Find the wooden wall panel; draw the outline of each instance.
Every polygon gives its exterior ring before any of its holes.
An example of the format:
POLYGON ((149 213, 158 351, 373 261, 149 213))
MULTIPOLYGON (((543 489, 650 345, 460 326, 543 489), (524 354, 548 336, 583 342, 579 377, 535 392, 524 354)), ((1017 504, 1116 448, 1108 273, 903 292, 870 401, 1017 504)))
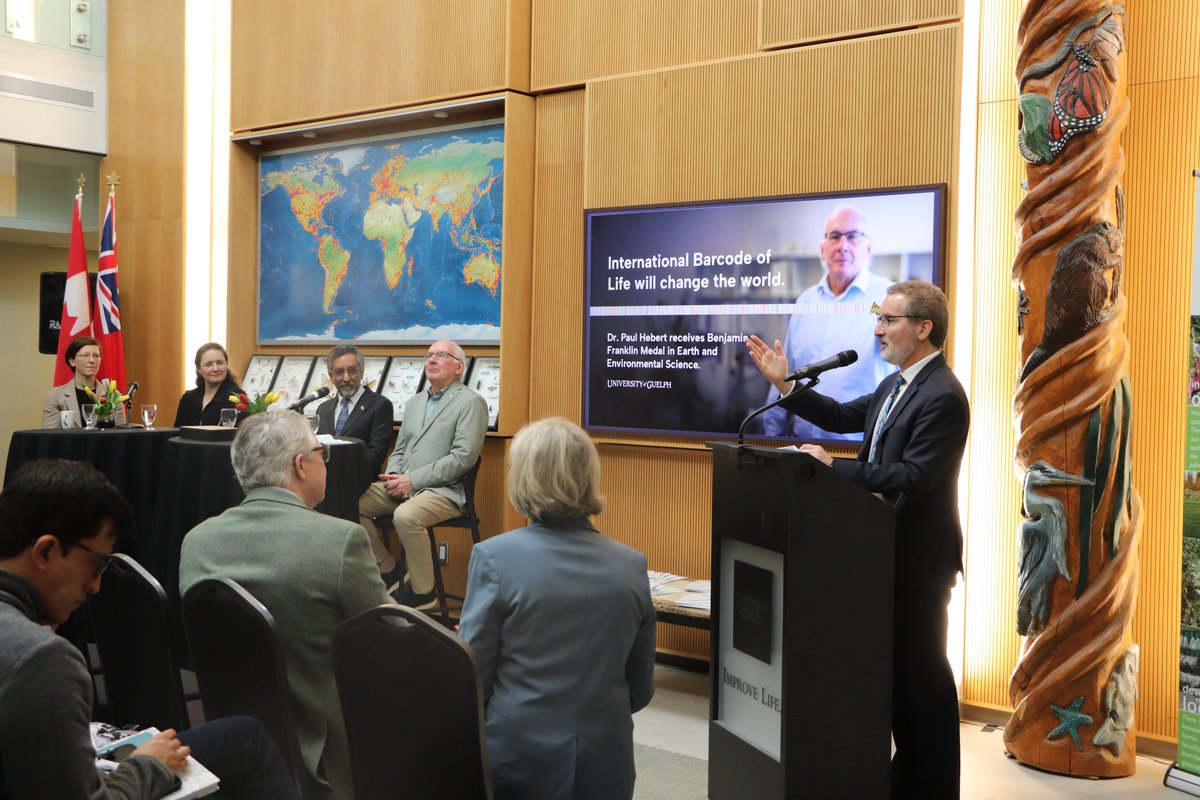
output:
POLYGON ((579 85, 595 78, 756 53, 758 0, 671 0, 667 2, 647 2, 643 0, 532 0, 532 37, 531 82, 534 92, 579 85))
POLYGON ((587 87, 587 149, 584 202, 588 208, 950 182, 956 166, 961 28, 953 25, 595 82, 587 87), (856 64, 856 80, 844 81, 846 64, 856 64), (854 120, 853 124, 832 125, 834 120, 854 120))
POLYGON ((1021 10, 1025 4, 1024 0, 990 0, 980 13, 978 101, 982 103, 1017 99, 1017 90, 1015 72, 1017 49, 1017 21, 1021 10))
POLYGON ((1174 79, 1200 77, 1200 4, 1191 0, 1145 0, 1135 3, 1125 3, 1129 10, 1127 33, 1129 40, 1136 45, 1129 48, 1129 74, 1132 83, 1140 84, 1174 79))
POLYGON ((1132 433, 1134 486, 1141 492, 1146 511, 1140 551, 1141 563, 1138 606, 1133 625, 1134 641, 1141 645, 1140 698, 1135 712, 1138 730, 1171 738, 1176 737, 1182 530, 1182 488, 1186 426, 1186 375, 1193 238, 1193 214, 1196 180, 1191 171, 1200 167, 1200 78, 1138 84, 1130 86, 1131 120, 1125 136, 1127 231, 1124 278, 1130 311, 1125 328, 1132 345, 1130 372, 1134 406, 1132 433))
POLYGON ((530 375, 530 419, 560 414, 579 424, 582 417, 582 387, 578 380, 562 378, 583 375, 582 341, 584 282, 583 249, 583 226, 584 92, 578 91, 538 97, 538 115, 536 184, 537 210, 534 234, 533 294, 532 298, 533 364, 540 364, 553 352, 554 370, 530 375))
POLYGON ((964 668, 963 701, 1008 707, 1008 678, 1019 655, 1020 639, 1016 633, 1016 526, 1019 520, 1020 488, 1012 464, 1016 435, 1011 419, 1011 406, 1019 358, 1019 340, 1016 333, 1016 293, 1009 278, 1017 246, 1012 223, 1014 210, 1022 195, 1019 185, 1024 178, 1023 162, 1012 144, 1017 105, 1015 101, 980 106, 978 133, 979 162, 976 177, 976 216, 973 265, 975 286, 973 307, 974 339, 972 346, 972 429, 968 445, 969 487, 966 516, 964 668))
POLYGON ((231 128, 245 130, 506 89, 528 90, 529 0, 463 0, 450 6, 437 0, 413 0, 401 4, 390 0, 357 0, 334 7, 321 0, 258 0, 233 3, 231 128))
MULTIPOLYGON (((184 373, 189 371, 190 356, 183 358, 184 152, 184 61, 183 57, 184 7, 182 0, 136 0, 109 6, 109 156, 102 161, 101 175, 116 171, 122 179, 118 191, 118 248, 122 320, 128 377, 141 383, 138 399, 159 404, 169 425, 184 373)), ((86 202, 101 202, 108 186, 86 187, 86 202)))
POLYGON ((760 42, 764 50, 818 41, 856 36, 962 19, 962 0, 895 0, 888 2, 873 0, 848 0, 832 4, 825 0, 760 0, 761 14, 760 42))
MULTIPOLYGON (((614 539, 637 549, 646 555, 649 568, 698 579, 710 579, 712 482, 711 457, 707 451, 688 451, 601 444, 602 492, 607 500, 607 509, 594 520, 597 528, 614 539)), ((658 648, 708 658, 708 633, 704 631, 659 624, 658 648)))

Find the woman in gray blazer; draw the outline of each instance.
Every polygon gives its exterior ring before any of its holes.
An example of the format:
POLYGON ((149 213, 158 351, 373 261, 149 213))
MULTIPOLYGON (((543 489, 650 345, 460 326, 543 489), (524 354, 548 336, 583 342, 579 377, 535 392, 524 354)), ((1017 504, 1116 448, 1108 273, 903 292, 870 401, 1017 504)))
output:
POLYGON ((599 458, 589 436, 576 425, 560 417, 531 423, 516 434, 510 447, 508 490, 513 506, 534 523, 473 546, 460 632, 479 658, 486 703, 487 750, 496 800, 629 800, 634 786, 632 714, 647 705, 654 692, 655 621, 644 555, 599 533, 587 518, 603 510, 599 489, 599 458))
MULTIPOLYGON (((62 427, 61 412, 67 410, 74 411, 75 427, 81 427, 80 405, 96 402, 85 394, 84 387, 97 391, 97 376, 101 361, 101 349, 97 340, 90 336, 80 336, 72 340, 64 353, 64 360, 74 373, 73 380, 50 389, 44 401, 41 428, 54 429, 62 427)), ((118 405, 113 416, 117 423, 124 423, 126 419, 124 405, 118 405)))

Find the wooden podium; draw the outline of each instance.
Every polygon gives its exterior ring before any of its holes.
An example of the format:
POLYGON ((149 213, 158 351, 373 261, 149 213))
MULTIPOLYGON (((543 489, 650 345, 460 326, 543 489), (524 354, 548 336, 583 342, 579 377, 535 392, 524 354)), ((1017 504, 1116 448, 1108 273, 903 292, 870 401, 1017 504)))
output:
POLYGON ((710 442, 713 454, 711 697, 709 741, 709 800, 888 797, 890 790, 890 746, 894 507, 803 453, 710 442))

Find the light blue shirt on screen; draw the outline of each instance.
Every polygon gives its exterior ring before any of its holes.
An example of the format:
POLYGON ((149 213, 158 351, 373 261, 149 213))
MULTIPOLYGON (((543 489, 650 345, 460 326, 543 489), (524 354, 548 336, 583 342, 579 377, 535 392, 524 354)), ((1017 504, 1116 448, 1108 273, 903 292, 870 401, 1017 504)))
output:
MULTIPOLYGON (((784 348, 790 369, 794 370, 849 349, 858 352, 858 361, 852 365, 823 372, 816 391, 840 401, 847 401, 873 392, 878 384, 896 368, 879 358, 879 347, 874 335, 876 316, 871 310, 873 304, 882 303, 891 280, 872 274, 865 266, 839 298, 828 285, 828 271, 820 282, 804 291, 797 300, 795 312, 789 322, 784 348)), ((859 440, 863 434, 835 434, 827 432, 783 409, 774 408, 764 414, 764 432, 769 435, 804 439, 859 440)), ((778 399, 779 395, 773 388, 769 391, 768 402, 778 399)))

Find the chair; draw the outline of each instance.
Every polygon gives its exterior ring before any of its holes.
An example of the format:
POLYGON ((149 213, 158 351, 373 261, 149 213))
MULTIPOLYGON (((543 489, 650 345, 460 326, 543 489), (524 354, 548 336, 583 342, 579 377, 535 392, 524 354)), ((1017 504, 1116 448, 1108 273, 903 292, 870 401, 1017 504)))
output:
POLYGON ((487 762, 482 685, 476 656, 463 641, 421 612, 398 606, 379 606, 356 616, 337 627, 333 647, 333 667, 345 721, 356 800, 375 800, 402 796, 432 800, 473 800, 493 797, 487 762), (379 674, 411 676, 380 687, 379 674))
MULTIPOLYGON (((465 511, 463 515, 440 522, 426 528, 428 536, 434 572, 435 591, 437 596, 438 612, 444 625, 451 627, 455 621, 450 615, 450 611, 461 611, 464 596, 446 592, 437 547, 435 528, 444 527, 469 528, 472 536, 472 546, 480 542, 479 518, 476 512, 474 496, 478 473, 482 462, 481 456, 462 478, 465 498, 465 511), (458 605, 450 606, 447 599, 456 601, 458 605)), ((386 547, 389 533, 395 530, 390 516, 375 518, 375 522, 386 547)))
POLYGON ((479 519, 476 512, 474 496, 477 477, 482 461, 481 456, 462 478, 465 498, 465 514, 427 527, 434 570, 435 589, 438 599, 438 607, 443 624, 450 628, 454 621, 450 616, 450 611, 460 611, 465 598, 461 595, 448 593, 445 590, 435 532, 436 527, 470 528, 472 540, 472 547, 480 542, 479 519), (447 598, 457 601, 458 605, 448 606, 447 598))
POLYGON ((288 765, 302 797, 315 797, 313 779, 305 767, 300 750, 286 667, 272 615, 261 603, 232 579, 205 579, 192 586, 182 599, 183 625, 199 687, 205 718, 212 719, 238 714, 254 716, 265 724, 288 765))
POLYGON ((94 635, 103 677, 109 717, 114 722, 186 730, 190 725, 178 667, 172 651, 168 620, 168 600, 162 585, 130 556, 116 553, 103 577, 100 591, 89 599, 86 607, 94 635))

